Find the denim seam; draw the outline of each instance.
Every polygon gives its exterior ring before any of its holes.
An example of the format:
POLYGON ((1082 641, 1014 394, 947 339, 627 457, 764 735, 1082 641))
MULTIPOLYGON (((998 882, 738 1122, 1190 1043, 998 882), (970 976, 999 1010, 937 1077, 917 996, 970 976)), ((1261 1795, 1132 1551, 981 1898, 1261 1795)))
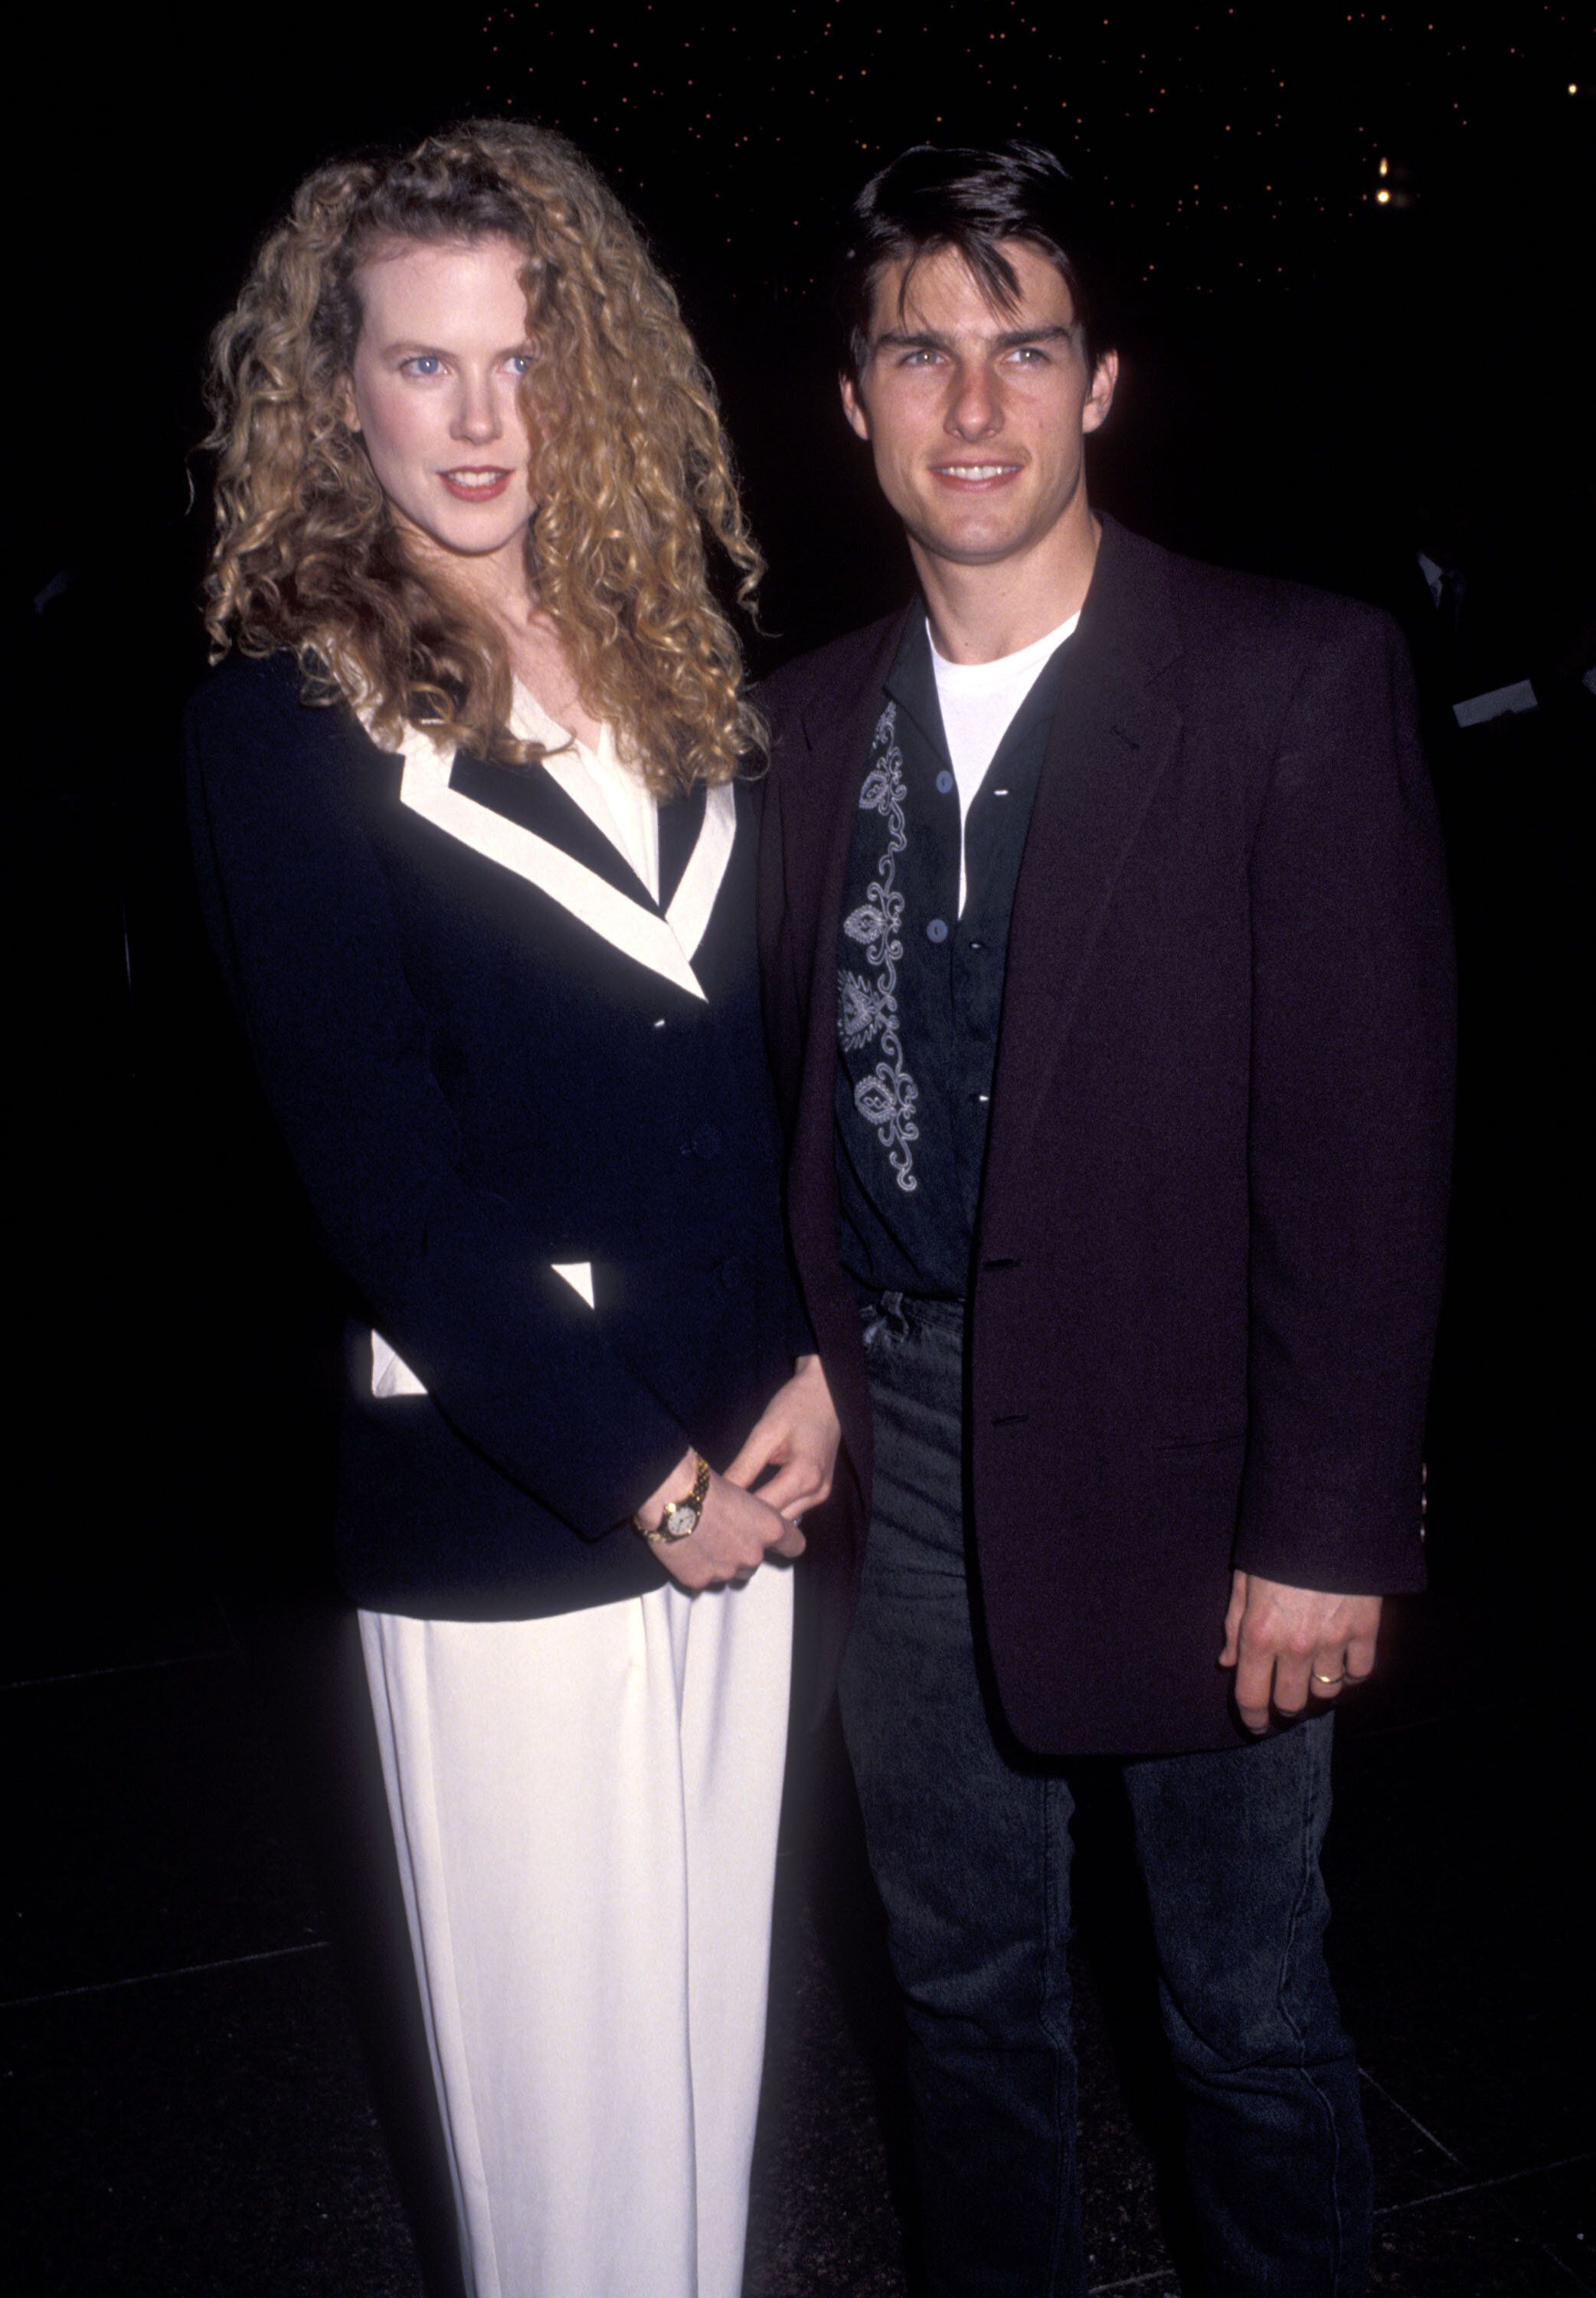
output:
POLYGON ((1278 1982, 1278 2008, 1294 2039, 1303 2062, 1299 2070, 1307 2088, 1318 2101, 1328 2128, 1330 2145, 1330 2221, 1334 2231, 1335 2251, 1331 2260, 1333 2294, 1342 2290, 1346 2246, 1342 2194, 1341 2131, 1332 2102, 1307 2063, 1306 2038, 1289 2005, 1289 1982, 1299 1930, 1318 1870, 1319 1852, 1313 1826, 1317 1816, 1317 1775, 1312 1766, 1304 1764, 1301 1839, 1302 1862, 1298 1890, 1289 1921, 1278 1982))
POLYGON ((1053 2211, 1048 2241, 1048 2279, 1043 2298, 1054 2298, 1058 2289, 1061 2235, 1066 2210, 1073 2131, 1065 2129, 1063 2093, 1066 2077, 1066 2052, 1072 2048, 1072 2034, 1061 2039, 1054 2030, 1052 2017, 1054 1956, 1067 1950, 1067 1940, 1057 1940, 1054 1916, 1054 1800, 1051 1781, 1044 1779, 1038 1782, 1041 1808, 1043 1905, 1043 2006, 1041 2026, 1053 2046, 1054 2068, 1054 2173, 1053 2182, 1053 2211))

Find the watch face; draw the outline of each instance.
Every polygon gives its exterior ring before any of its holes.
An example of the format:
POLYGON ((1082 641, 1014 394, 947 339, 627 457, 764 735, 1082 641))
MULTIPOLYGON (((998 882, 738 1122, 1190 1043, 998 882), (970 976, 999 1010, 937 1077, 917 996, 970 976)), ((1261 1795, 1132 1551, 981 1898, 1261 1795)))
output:
POLYGON ((668 1504, 664 1514, 664 1527, 672 1540, 682 1540, 691 1535, 697 1530, 699 1516, 699 1508, 688 1501, 668 1504))

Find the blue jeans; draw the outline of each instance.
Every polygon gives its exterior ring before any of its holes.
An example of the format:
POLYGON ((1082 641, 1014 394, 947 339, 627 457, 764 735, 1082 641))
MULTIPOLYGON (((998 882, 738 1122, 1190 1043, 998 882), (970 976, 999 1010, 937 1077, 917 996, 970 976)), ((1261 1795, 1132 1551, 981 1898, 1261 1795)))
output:
MULTIPOLYGON (((930 2289, 939 2298, 1077 2298, 1086 2289, 1075 2162, 1076 2083, 1068 1970, 1071 1793, 1060 1768, 1009 1761, 995 1737, 980 1677, 966 1575, 962 1434, 963 1312, 957 1306, 888 1297, 864 1312, 875 1416, 875 1500, 857 1612, 840 1682, 843 1724, 907 2021, 914 2151, 930 2289)), ((1158 1956, 1162 2014, 1186 2105, 1186 2164, 1204 2293, 1220 2298, 1355 2298, 1367 2277, 1371 2184, 1355 2064, 1321 1955, 1327 1905, 1318 1860, 1330 1809, 1330 1716, 1221 1753, 1129 1761, 1122 1767, 1158 1956)))

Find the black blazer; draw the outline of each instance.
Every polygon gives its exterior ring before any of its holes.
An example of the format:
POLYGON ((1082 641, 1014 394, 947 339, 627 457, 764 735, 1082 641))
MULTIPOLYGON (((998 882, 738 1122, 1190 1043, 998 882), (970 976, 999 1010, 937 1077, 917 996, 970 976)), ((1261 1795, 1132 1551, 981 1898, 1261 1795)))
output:
POLYGON ((659 1584, 660 1568, 624 1521, 691 1442, 723 1466, 807 1340, 781 1233, 779 1141, 758 1010, 753 912, 756 834, 746 789, 720 789, 661 808, 661 907, 555 781, 446 755, 416 734, 401 756, 378 750, 347 708, 305 707, 294 661, 228 659, 190 705, 188 725, 194 844, 208 920, 275 1117, 355 1307, 336 1533, 341 1579, 360 1604, 422 1616, 502 1619, 577 1609, 659 1584))
MULTIPOLYGON (((979 1589, 1000 1699, 1020 1740, 1042 1752, 1155 1752, 1229 1745, 1238 1736, 1218 1653, 1232 1566, 1318 1590, 1385 1593, 1421 1585, 1420 1442, 1441 1275, 1451 1084, 1452 965, 1440 849, 1402 641, 1386 617, 1341 599, 1185 561, 1109 522, 1069 661, 1017 888, 971 1293, 970 1465, 979 1589)), ((832 1134, 838 919, 854 806, 881 689, 905 624, 899 615, 786 667, 762 691, 776 740, 762 840, 761 938, 771 1051, 790 1137, 789 1216, 808 1307, 845 1425, 847 1459, 833 1506, 810 1521, 831 1657, 845 1633, 870 1501, 871 1419, 855 1301, 839 1264, 832 1134)))

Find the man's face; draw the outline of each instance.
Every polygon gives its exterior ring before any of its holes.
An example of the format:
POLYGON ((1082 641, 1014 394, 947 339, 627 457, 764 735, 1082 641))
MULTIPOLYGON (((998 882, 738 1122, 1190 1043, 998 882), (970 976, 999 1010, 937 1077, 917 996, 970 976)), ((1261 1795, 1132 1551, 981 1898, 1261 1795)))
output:
POLYGON ((844 409, 855 431, 872 444, 879 483, 916 545, 931 556, 970 566, 1021 558, 1054 534, 1063 521, 1086 520, 1082 440, 1107 418, 1118 368, 1112 352, 1088 371, 1068 285, 1049 259, 1024 242, 1002 246, 1019 280, 1019 303, 1009 311, 996 308, 959 253, 947 249, 918 262, 900 305, 906 262, 888 268, 874 288, 869 355, 860 381, 843 379, 844 409))

